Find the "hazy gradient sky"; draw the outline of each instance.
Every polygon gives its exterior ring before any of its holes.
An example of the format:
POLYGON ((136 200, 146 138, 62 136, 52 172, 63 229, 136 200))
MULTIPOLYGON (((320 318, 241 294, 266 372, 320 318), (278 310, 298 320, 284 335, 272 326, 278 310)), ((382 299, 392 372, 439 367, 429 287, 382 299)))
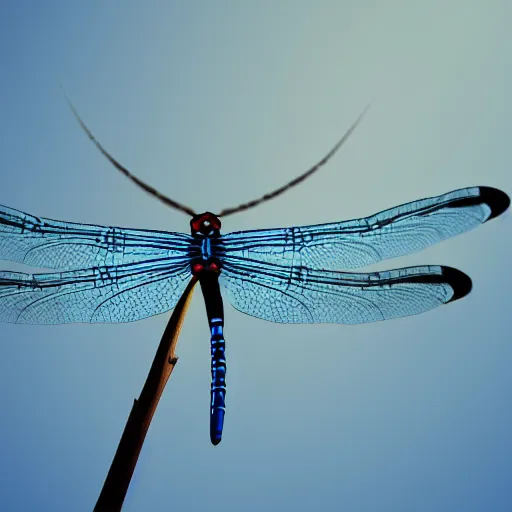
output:
MULTIPOLYGON (((49 0, 5 3, 0 18, 0 174, 0 203, 38 215, 69 221, 189 232, 188 219, 140 191, 113 169, 86 138, 71 115, 58 84, 63 85, 83 117, 108 150, 143 179, 198 211, 217 210, 251 199, 287 181, 323 157, 369 101, 376 99, 369 113, 340 154, 321 173, 279 199, 224 221, 223 231, 319 223, 368 215, 401 203, 471 185, 491 185, 512 193, 511 118, 512 4, 509 0, 357 1, 121 1, 79 3, 49 0)), ((474 288, 469 298, 416 317, 360 326, 271 324, 246 316, 225 305, 228 372, 227 415, 223 443, 213 448, 208 435, 210 360, 208 328, 201 295, 196 292, 178 347, 179 362, 153 421, 125 503, 125 511, 394 511, 511 511, 512 425, 511 217, 509 213, 477 230, 409 257, 385 262, 379 269, 421 264, 444 264, 459 268, 472 276, 474 288)), ((0 325, 0 402, 1 408, 0 511, 92 511, 134 399, 138 396, 169 314, 131 324, 44 326, 0 325)), ((23 266, 2 262, 4 270, 23 266)))

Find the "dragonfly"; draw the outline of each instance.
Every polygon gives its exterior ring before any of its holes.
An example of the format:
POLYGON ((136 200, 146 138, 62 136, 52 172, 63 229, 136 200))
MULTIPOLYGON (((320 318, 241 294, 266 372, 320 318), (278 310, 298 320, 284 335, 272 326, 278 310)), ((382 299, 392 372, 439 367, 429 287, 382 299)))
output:
POLYGON ((324 158, 297 178, 259 199, 214 213, 206 212, 200 214, 164 195, 132 174, 103 148, 70 105, 81 126, 97 147, 115 167, 142 188, 166 204, 191 216, 190 234, 56 221, 0 206, 0 258, 55 271, 44 273, 0 272, 0 321, 25 324, 100 323, 132 322, 169 311, 175 306, 191 279, 198 279, 204 298, 211 340, 210 440, 215 445, 221 442, 226 408, 226 361, 222 288, 231 304, 241 312, 270 322, 303 324, 314 323, 360 324, 419 314, 465 297, 472 289, 471 278, 458 269, 437 265, 422 265, 377 272, 356 272, 352 271, 390 258, 414 253, 446 239, 470 230, 502 214, 510 205, 509 195, 498 189, 485 186, 473 186, 403 204, 363 218, 308 226, 240 231, 225 234, 221 232, 221 217, 249 209, 282 193, 313 174, 327 162, 348 138, 362 118, 363 113, 324 158))

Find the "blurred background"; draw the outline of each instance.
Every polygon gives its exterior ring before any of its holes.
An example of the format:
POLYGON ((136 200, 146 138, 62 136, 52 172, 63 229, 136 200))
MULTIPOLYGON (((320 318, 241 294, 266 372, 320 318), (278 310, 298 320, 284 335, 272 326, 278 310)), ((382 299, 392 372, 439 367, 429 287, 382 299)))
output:
MULTIPOLYGON (((49 0, 5 4, 0 19, 0 203, 41 216, 84 223, 189 232, 189 219, 141 191, 110 166, 82 132, 67 106, 60 83, 101 143, 137 176, 197 211, 216 211, 254 198, 285 183, 323 157, 370 100, 376 99, 365 119, 336 158, 317 175, 285 195, 258 208, 223 220, 223 231, 311 224, 364 216, 406 202, 473 185, 490 185, 512 193, 511 118, 512 4, 506 0, 366 1, 150 1, 91 1, 80 4, 49 0)), ((445 263, 471 275, 474 289, 466 299, 419 316, 360 326, 272 324, 243 315, 226 304, 228 406, 223 442, 215 448, 209 442, 210 348, 204 304, 197 289, 177 347, 180 360, 153 419, 123 510, 304 511, 510 511, 512 354, 510 261, 512 220, 507 214, 479 229, 411 256, 386 262, 378 268, 445 263)), ((169 314, 131 324, 42 326, 0 325, 0 402, 1 408, 0 511, 92 511, 135 397, 139 394, 169 314)), ((20 269, 24 266, 3 262, 2 269, 20 269)))

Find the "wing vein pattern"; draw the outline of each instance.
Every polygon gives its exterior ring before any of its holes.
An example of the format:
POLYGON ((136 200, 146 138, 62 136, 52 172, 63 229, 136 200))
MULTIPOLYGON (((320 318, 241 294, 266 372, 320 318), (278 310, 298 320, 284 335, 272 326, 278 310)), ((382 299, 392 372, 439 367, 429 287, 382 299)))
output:
POLYGON ((504 192, 488 187, 471 187, 395 207, 362 219, 302 227, 236 232, 203 242, 187 234, 71 223, 36 217, 7 207, 0 207, 0 257, 34 266, 59 270, 51 273, 33 274, 5 271, 0 272, 0 321, 21 323, 128 322, 158 314, 173 308, 190 279, 192 258, 216 256, 222 264, 220 281, 234 307, 250 315, 275 322, 292 323, 330 322, 335 323, 361 323, 417 314, 462 297, 471 290, 471 280, 464 273, 446 266, 421 266, 397 269, 384 272, 356 273, 338 271, 365 266, 389 258, 409 254, 471 229, 499 215, 509 206, 510 200, 504 192))
POLYGON ((134 321, 164 312, 173 308, 184 290, 190 277, 189 255, 191 236, 180 233, 107 227, 59 221, 37 217, 6 207, 0 207, 0 258, 44 268, 60 269, 60 272, 34 274, 0 271, 0 321, 17 323, 52 324, 75 322, 123 322, 134 321))
POLYGON ((448 238, 477 227, 492 216, 492 208, 489 187, 472 187, 454 191, 443 195, 407 203, 364 218, 334 223, 297 227, 235 232, 224 235, 223 240, 226 247, 226 260, 232 261, 253 260, 281 265, 300 266, 316 269, 335 270, 360 268, 383 260, 416 252, 448 238))
POLYGON ((190 272, 188 264, 177 265, 171 261, 163 260, 137 264, 131 264, 52 273, 32 274, 4 271, 0 272, 0 321, 12 323, 45 324, 57 324, 75 322, 103 323, 108 322, 130 322, 158 314, 172 309, 185 289, 190 277, 190 272))
POLYGON ((172 233, 160 231, 128 229, 58 221, 50 219, 36 217, 4 206, 0 206, 0 258, 23 263, 36 267, 60 269, 71 269, 142 262, 152 258, 181 257, 186 255, 192 237, 182 233, 172 233))
POLYGON ((463 273, 450 267, 434 266, 419 266, 372 273, 355 273, 313 270, 305 267, 291 267, 260 263, 257 272, 251 263, 226 263, 220 278, 232 305, 241 312, 258 318, 280 323, 331 323, 354 324, 378 321, 421 313, 466 295, 471 290, 471 280, 463 273))

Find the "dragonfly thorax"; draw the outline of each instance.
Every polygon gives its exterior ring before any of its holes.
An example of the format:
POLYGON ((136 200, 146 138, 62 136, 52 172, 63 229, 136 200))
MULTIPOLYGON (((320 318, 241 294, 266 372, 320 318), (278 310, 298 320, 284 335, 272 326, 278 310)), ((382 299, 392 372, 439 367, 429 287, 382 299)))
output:
POLYGON ((196 260, 191 263, 191 270, 193 275, 198 276, 207 272, 219 274, 221 270, 221 265, 219 261, 213 258, 209 259, 211 260, 205 261, 196 260))
POLYGON ((191 233, 194 238, 194 241, 191 247, 191 268, 192 274, 198 276, 206 272, 221 273, 222 264, 219 258, 222 252, 222 243, 220 234, 221 222, 217 216, 209 212, 205 212, 194 216, 190 221, 191 229, 191 233))

